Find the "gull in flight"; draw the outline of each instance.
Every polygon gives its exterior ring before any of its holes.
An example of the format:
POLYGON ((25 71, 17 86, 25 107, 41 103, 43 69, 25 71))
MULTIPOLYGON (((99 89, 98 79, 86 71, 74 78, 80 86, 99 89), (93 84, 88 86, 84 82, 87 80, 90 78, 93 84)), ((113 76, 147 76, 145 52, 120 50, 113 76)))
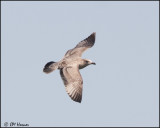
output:
POLYGON ((43 72, 47 74, 57 69, 61 70, 60 71, 60 75, 62 79, 65 86, 66 91, 72 100, 77 102, 81 103, 82 99, 82 95, 83 83, 82 77, 79 71, 79 69, 82 69, 91 64, 95 65, 95 63, 88 59, 82 59, 81 57, 83 52, 87 50, 87 49, 92 47, 93 46, 95 42, 95 38, 96 34, 94 31, 90 36, 78 43, 74 48, 67 51, 63 58, 59 62, 55 62, 53 61, 49 62, 44 66, 43 71, 43 72))

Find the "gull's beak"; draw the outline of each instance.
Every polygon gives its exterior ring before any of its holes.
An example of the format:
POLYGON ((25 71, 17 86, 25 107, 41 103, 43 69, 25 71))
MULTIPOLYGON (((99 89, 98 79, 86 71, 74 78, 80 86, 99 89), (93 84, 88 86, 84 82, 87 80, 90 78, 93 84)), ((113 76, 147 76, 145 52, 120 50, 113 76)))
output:
POLYGON ((90 64, 97 65, 95 64, 97 63, 93 62, 90 64))

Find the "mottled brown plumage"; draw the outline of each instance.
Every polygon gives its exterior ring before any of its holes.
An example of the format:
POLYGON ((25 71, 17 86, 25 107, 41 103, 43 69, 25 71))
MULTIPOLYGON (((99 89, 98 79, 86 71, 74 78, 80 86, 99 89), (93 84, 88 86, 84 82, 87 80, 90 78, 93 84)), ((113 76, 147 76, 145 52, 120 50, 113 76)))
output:
POLYGON ((82 59, 81 57, 83 52, 90 48, 94 45, 95 41, 95 37, 96 33, 94 32, 87 38, 83 40, 79 43, 77 44, 75 48, 68 50, 63 58, 63 59, 58 62, 54 62, 52 61, 47 63, 44 68, 43 70, 45 73, 49 73, 55 70, 55 69, 59 69, 60 71, 60 75, 62 79, 65 86, 66 91, 71 98, 73 100, 80 103, 82 99, 83 81, 81 75, 79 71, 79 69, 82 69, 87 66, 91 64, 96 64, 90 60, 86 59, 82 59))

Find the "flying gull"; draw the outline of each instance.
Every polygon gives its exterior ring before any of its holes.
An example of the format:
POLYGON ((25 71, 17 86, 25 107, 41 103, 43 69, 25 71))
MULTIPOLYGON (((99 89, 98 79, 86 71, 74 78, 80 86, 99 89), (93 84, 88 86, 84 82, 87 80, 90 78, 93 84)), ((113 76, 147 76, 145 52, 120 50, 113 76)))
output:
POLYGON ((47 73, 47 74, 57 69, 61 70, 60 71, 60 75, 62 79, 65 86, 66 91, 72 100, 77 102, 81 103, 82 97, 83 81, 81 75, 79 71, 79 69, 82 69, 89 65, 94 64, 95 66, 95 63, 88 59, 82 59, 81 57, 83 52, 87 50, 87 49, 92 47, 93 46, 95 42, 95 38, 96 34, 94 31, 90 36, 83 40, 79 43, 72 49, 68 50, 62 59, 58 62, 56 62, 52 61, 47 63, 44 67, 43 72, 47 73))

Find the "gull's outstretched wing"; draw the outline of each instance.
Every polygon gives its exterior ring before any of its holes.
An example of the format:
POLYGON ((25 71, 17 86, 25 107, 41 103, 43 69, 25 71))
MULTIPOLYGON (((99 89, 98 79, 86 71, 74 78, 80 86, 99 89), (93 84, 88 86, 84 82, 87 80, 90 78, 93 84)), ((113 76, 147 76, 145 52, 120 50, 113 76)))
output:
POLYGON ((74 66, 72 67, 65 67, 62 69, 60 69, 60 74, 65 86, 66 91, 71 98, 73 100, 77 102, 81 102, 82 98, 82 93, 83 81, 81 75, 79 71, 78 66, 74 66))
POLYGON ((72 56, 72 55, 81 57, 83 52, 89 48, 90 48, 94 45, 95 41, 95 38, 96 34, 94 31, 90 36, 83 40, 79 43, 76 45, 76 47, 67 51, 64 57, 72 56))

